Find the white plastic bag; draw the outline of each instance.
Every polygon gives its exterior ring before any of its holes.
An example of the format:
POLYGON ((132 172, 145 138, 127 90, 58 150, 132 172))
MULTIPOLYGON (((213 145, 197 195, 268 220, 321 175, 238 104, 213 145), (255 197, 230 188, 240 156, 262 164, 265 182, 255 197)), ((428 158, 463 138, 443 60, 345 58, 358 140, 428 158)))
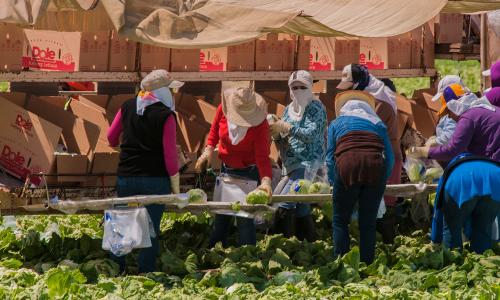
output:
POLYGON ((151 241, 151 237, 155 237, 155 233, 152 226, 152 222, 146 208, 142 207, 140 208, 130 208, 106 210, 104 214, 104 233, 102 247, 104 250, 108 250, 117 256, 122 256, 129 253, 136 248, 147 248, 152 246, 151 241))

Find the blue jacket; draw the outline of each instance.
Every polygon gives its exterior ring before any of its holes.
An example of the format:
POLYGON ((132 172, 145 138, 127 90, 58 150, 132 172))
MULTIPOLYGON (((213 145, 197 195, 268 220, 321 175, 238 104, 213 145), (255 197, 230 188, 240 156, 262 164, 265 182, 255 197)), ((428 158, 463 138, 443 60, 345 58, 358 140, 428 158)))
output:
POLYGON ((335 158, 336 144, 337 140, 346 134, 353 131, 367 131, 372 132, 381 138, 385 147, 386 170, 385 179, 389 177, 392 171, 394 164, 394 155, 385 125, 381 122, 375 124, 365 119, 353 116, 341 116, 332 121, 328 129, 328 138, 326 158, 326 162, 328 169, 328 177, 331 184, 333 184, 335 173, 336 175, 336 167, 335 158))

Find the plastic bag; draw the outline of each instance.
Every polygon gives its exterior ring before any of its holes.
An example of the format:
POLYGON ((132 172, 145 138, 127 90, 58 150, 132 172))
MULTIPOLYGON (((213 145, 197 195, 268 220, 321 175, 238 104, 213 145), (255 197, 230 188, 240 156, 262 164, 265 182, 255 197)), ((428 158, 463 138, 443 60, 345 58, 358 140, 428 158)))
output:
POLYGON ((140 208, 130 208, 106 210, 104 214, 104 233, 102 247, 105 250, 110 250, 114 255, 121 256, 126 255, 136 248, 147 248, 152 246, 150 238, 156 235, 152 226, 152 222, 146 208, 142 207, 140 208))
POLYGON ((290 189, 289 194, 326 194, 330 193, 330 186, 328 182, 327 175, 327 167, 323 164, 319 165, 317 164, 306 168, 304 174, 304 178, 297 180, 291 185, 290 189))
POLYGON ((411 182, 417 183, 421 182, 430 183, 437 182, 444 172, 442 168, 436 161, 427 159, 422 159, 407 157, 407 159, 403 165, 409 178, 411 182))

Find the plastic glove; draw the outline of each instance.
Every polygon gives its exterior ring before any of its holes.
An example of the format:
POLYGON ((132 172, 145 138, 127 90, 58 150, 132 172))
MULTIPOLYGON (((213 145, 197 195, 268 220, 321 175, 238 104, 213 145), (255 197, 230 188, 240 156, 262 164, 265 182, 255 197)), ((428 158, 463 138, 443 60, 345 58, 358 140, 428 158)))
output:
POLYGON ((170 176, 171 193, 174 194, 179 194, 180 192, 180 177, 179 173, 174 174, 176 175, 170 176))
POLYGON ((423 147, 411 147, 411 148, 407 150, 406 154, 408 157, 419 158, 427 158, 428 156, 430 146, 425 146, 423 147))
POLYGON ((272 193, 272 183, 271 178, 267 177, 263 177, 261 180, 261 184, 256 188, 256 190, 260 190, 266 192, 269 197, 268 201, 272 200, 271 199, 272 193))
POLYGON ((271 134, 274 137, 280 135, 278 134, 283 134, 285 135, 289 133, 292 127, 290 124, 282 120, 278 120, 270 126, 271 134))
POLYGON ((210 162, 213 154, 214 149, 210 146, 207 146, 202 154, 198 159, 195 166, 195 171, 196 173, 200 173, 206 170, 209 162, 210 162))
POLYGON ((439 145, 437 143, 437 138, 436 136, 432 136, 426 141, 425 146, 429 146, 428 147, 439 145))

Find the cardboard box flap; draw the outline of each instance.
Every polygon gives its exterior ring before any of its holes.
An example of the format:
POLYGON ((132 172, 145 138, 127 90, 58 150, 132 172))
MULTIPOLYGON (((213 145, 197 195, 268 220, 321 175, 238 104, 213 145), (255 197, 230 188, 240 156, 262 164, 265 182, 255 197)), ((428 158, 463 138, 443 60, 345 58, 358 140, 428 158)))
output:
POLYGON ((28 109, 32 112, 46 119, 59 126, 62 130, 63 137, 69 152, 85 155, 90 155, 95 148, 99 137, 100 131, 99 127, 88 121, 78 118, 70 112, 64 110, 54 105, 52 101, 54 97, 33 97, 28 104, 28 109))

